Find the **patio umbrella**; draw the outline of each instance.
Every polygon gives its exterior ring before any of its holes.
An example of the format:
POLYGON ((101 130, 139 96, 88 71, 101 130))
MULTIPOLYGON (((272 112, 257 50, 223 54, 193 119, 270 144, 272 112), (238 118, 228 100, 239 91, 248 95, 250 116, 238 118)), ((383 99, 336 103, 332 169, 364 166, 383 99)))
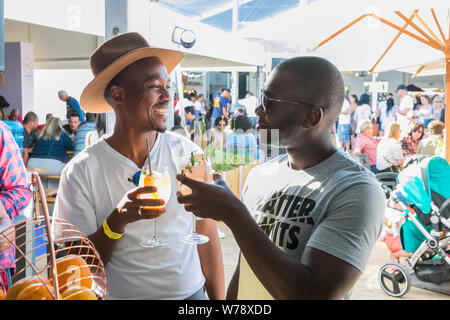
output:
MULTIPOLYGON (((343 27, 326 39, 318 44, 317 48, 323 45, 331 40, 360 21, 366 18, 371 18, 382 23, 387 26, 398 31, 398 34, 393 39, 380 57, 369 71, 373 72, 382 59, 389 53, 389 51, 401 36, 407 36, 415 40, 424 46, 433 49, 440 54, 444 61, 446 72, 446 104, 447 110, 450 105, 450 24, 446 18, 444 22, 438 20, 435 9, 430 7, 429 12, 434 21, 434 24, 427 23, 418 9, 413 10, 409 18, 398 9, 393 12, 404 21, 403 25, 394 23, 373 13, 367 13, 363 14, 343 27), (445 35, 441 25, 445 22, 445 30, 449 30, 449 34, 445 35), (432 26, 438 31, 434 32, 432 26)), ((446 130, 445 137, 445 159, 450 162, 450 112, 446 112, 445 117, 445 126, 446 130)), ((424 66, 421 71, 419 67, 418 72, 422 71, 426 67, 424 66)), ((448 15, 449 11, 447 7, 446 11, 448 15)))

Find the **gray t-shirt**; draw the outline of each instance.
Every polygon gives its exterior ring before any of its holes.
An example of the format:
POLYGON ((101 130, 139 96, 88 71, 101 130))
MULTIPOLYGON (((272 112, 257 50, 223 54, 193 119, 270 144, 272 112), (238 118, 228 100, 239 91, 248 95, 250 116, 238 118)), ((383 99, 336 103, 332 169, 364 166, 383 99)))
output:
POLYGON ((275 244, 293 258, 300 261, 306 246, 318 249, 336 257, 352 265, 362 272, 369 259, 373 247, 381 233, 385 208, 385 196, 374 175, 341 152, 337 150, 331 157, 313 167, 303 170, 293 170, 288 166, 287 155, 282 155, 253 169, 248 176, 242 195, 242 199, 258 224, 275 244))

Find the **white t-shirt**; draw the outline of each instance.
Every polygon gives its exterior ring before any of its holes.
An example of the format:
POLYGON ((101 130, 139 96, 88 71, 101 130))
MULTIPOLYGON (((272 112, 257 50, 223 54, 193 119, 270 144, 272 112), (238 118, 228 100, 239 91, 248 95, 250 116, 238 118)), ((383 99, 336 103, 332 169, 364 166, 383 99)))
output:
POLYGON ((381 125, 380 129, 384 131, 389 129, 390 124, 396 122, 397 106, 394 105, 388 113, 386 115, 387 105, 386 101, 382 101, 379 106, 379 113, 381 124, 381 125))
POLYGON ((247 98, 238 100, 238 103, 242 105, 246 108, 247 116, 250 117, 257 117, 255 110, 258 106, 258 101, 256 97, 254 96, 250 96, 247 98))
POLYGON ((392 138, 388 139, 383 138, 380 142, 377 147, 377 153, 376 168, 379 170, 383 170, 389 168, 393 164, 397 165, 397 161, 404 158, 402 148, 399 142, 392 138), (388 159, 390 163, 385 160, 388 159))
POLYGON ((201 113, 206 114, 206 111, 205 104, 204 102, 196 101, 195 101, 194 105, 194 109, 201 112, 201 113))
MULTIPOLYGON (((252 169, 247 178, 242 197, 243 201, 259 226, 276 245, 294 260, 300 261, 306 246, 326 252, 352 265, 363 273, 373 248, 382 230, 386 200, 383 192, 373 174, 359 165, 341 151, 336 151, 332 156, 313 167, 303 170, 293 170, 288 166, 287 153, 252 169)), ((262 290, 255 290, 255 287, 262 287, 249 268, 244 267, 240 272, 238 299, 267 299, 267 293, 262 290)))
POLYGON ((361 123, 365 120, 370 119, 370 117, 372 113, 371 107, 367 104, 362 104, 364 105, 359 105, 356 109, 354 117, 357 124, 356 134, 357 133, 359 133, 359 127, 361 123))
MULTIPOLYGON (((408 95, 406 95, 400 99, 399 111, 403 113, 406 110, 410 111, 412 110, 414 106, 414 102, 412 97, 408 95)), ((399 113, 399 117, 405 117, 404 115, 400 114, 399 113)))
POLYGON ((339 116, 339 124, 350 124, 351 122, 350 104, 348 100, 346 99, 344 99, 344 100, 340 115, 339 116), (342 112, 348 112, 347 114, 343 114, 342 112))
POLYGON ((422 124, 427 119, 429 119, 433 117, 433 110, 432 105, 428 104, 430 105, 422 105, 419 110, 419 120, 422 124))
MULTIPOLYGON (((150 154, 153 169, 168 167, 171 179, 171 196, 166 206, 167 211, 157 219, 158 237, 168 243, 166 247, 153 249, 141 247, 139 242, 152 237, 152 220, 143 220, 128 224, 125 229, 125 233, 118 242, 110 260, 105 266, 107 299, 171 299, 175 300, 184 299, 192 295, 204 285, 205 279, 203 275, 196 246, 183 243, 180 240, 192 231, 192 215, 184 210, 184 206, 179 204, 176 199, 177 181, 175 177, 180 171, 180 166, 186 163, 178 155, 189 156, 191 151, 200 149, 189 140, 171 132, 159 133, 150 154)), ((61 174, 60 184, 54 210, 54 216, 68 220, 87 235, 91 235, 101 227, 103 222, 110 214, 121 200, 135 185, 127 180, 141 169, 133 162, 112 148, 105 140, 109 135, 102 137, 93 145, 85 149, 69 162, 61 174)))

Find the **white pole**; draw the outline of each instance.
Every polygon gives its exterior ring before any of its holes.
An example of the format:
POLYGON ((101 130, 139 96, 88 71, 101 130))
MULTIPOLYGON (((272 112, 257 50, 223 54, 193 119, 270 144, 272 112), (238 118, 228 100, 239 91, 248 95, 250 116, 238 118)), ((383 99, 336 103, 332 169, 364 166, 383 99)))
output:
POLYGON ((179 105, 178 110, 179 108, 179 114, 181 118, 181 125, 184 126, 185 124, 184 104, 183 102, 184 100, 184 96, 182 78, 182 71, 181 71, 179 66, 177 66, 175 70, 176 80, 179 96, 179 101, 177 105, 179 105))
MULTIPOLYGON (((106 41, 120 34, 125 33, 129 31, 129 7, 130 5, 129 0, 105 0, 105 41, 106 41)), ((112 111, 106 113, 106 133, 110 133, 114 129, 115 121, 115 113, 112 111)))
MULTIPOLYGON (((372 112, 374 112, 375 113, 377 109, 378 95, 378 89, 377 85, 375 85, 373 86, 372 97, 372 112)), ((378 73, 373 73, 372 78, 372 82, 374 82, 375 83, 377 81, 378 73)))

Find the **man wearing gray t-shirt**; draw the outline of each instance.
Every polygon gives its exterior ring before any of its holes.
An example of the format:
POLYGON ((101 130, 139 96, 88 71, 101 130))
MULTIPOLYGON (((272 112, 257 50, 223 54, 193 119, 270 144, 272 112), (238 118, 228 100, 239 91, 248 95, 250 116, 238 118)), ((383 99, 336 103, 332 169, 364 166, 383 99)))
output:
POLYGON ((285 61, 277 66, 267 79, 261 98, 261 105, 255 110, 259 118, 258 127, 261 143, 286 147, 287 153, 253 169, 248 177, 243 191, 242 202, 233 195, 219 175, 215 175, 215 185, 209 185, 180 176, 176 178, 191 188, 194 192, 188 196, 177 195, 178 201, 185 205, 186 210, 200 216, 224 221, 232 231, 242 252, 239 264, 228 287, 227 299, 342 299, 348 296, 364 269, 382 229, 385 204, 385 197, 373 174, 360 166, 334 147, 331 138, 331 128, 339 115, 344 99, 344 84, 340 73, 334 65, 324 59, 316 57, 297 57, 285 61))

